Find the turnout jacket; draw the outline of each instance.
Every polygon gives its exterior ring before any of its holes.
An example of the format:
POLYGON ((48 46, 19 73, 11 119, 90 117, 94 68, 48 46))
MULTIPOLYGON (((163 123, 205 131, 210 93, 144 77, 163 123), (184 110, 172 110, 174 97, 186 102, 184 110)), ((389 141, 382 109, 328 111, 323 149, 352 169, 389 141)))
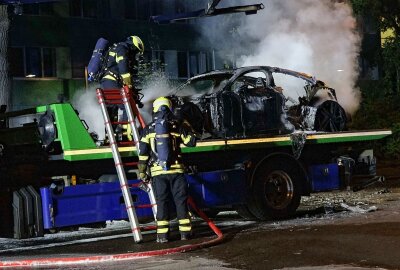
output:
POLYGON ((175 120, 169 120, 170 128, 169 133, 172 147, 171 148, 173 158, 169 170, 165 170, 156 162, 158 161, 156 149, 156 138, 155 125, 154 121, 152 122, 144 128, 139 144, 139 164, 138 162, 139 176, 141 179, 147 172, 148 167, 150 167, 150 172, 152 177, 159 175, 166 174, 184 173, 184 165, 182 164, 182 160, 180 144, 182 143, 187 146, 192 147, 196 145, 196 138, 193 133, 190 124, 185 121, 180 124, 175 120))
POLYGON ((116 81, 121 84, 128 85, 130 88, 132 85, 133 78, 135 71, 135 54, 136 50, 132 49, 131 45, 130 45, 125 42, 120 42, 112 45, 108 52, 106 66, 104 76, 103 75, 102 80, 106 79, 116 81))

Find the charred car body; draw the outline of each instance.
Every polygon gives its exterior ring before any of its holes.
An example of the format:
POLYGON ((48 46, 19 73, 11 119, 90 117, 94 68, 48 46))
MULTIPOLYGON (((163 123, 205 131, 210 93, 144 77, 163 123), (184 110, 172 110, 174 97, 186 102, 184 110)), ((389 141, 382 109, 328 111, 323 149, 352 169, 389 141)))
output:
POLYGON ((337 101, 335 90, 329 87, 324 83, 307 74, 279 68, 266 66, 253 66, 229 70, 221 70, 203 74, 192 78, 178 88, 174 94, 170 96, 176 108, 175 112, 178 118, 185 119, 190 122, 195 130, 205 138, 227 138, 242 137, 272 134, 286 134, 291 133, 295 130, 311 130, 333 132, 345 130, 347 118, 344 110, 337 101), (299 97, 297 101, 285 95, 286 90, 276 84, 275 78, 276 74, 300 79, 303 83, 304 96, 299 97), (287 101, 293 101, 291 106, 286 105, 287 101), (190 96, 185 95, 189 92, 195 94, 190 96))

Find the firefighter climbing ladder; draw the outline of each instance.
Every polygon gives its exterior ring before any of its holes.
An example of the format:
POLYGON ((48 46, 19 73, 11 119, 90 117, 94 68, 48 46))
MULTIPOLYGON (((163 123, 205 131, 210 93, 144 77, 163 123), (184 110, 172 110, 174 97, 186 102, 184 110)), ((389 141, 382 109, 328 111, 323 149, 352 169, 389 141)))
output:
MULTIPOLYGON (((144 125, 144 121, 138 111, 136 103, 133 97, 133 92, 127 87, 119 89, 111 90, 96 89, 96 94, 101 108, 108 137, 117 172, 121 187, 121 189, 125 203, 130 224, 135 242, 139 243, 142 241, 142 237, 136 212, 134 207, 133 202, 124 168, 124 164, 122 160, 112 124, 124 124, 121 122, 112 122, 108 113, 107 106, 108 105, 124 104, 130 126, 133 134, 134 144, 138 151, 139 136, 135 121, 135 115, 143 127, 144 125)), ((148 192, 154 216, 156 215, 156 206, 154 194, 150 184, 148 186, 149 192, 148 192)))

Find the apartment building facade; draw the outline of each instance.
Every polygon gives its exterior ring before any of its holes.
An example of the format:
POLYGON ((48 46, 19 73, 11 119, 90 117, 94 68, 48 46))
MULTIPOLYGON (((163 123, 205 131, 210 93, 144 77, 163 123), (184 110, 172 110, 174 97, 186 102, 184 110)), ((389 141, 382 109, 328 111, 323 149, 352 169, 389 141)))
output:
POLYGON ((162 14, 169 15, 205 7, 206 1, 200 0, 187 1, 183 0, 70 0, 64 1, 25 5, 17 12, 21 14, 11 14, 11 20, 9 50, 8 58, 9 62, 9 69, 12 80, 11 100, 12 110, 16 110, 59 101, 61 98, 68 100, 72 98, 75 92, 85 88, 85 70, 97 39, 102 37, 112 42, 124 41, 129 35, 138 35, 145 42, 145 60, 162 63, 167 76, 172 79, 183 80, 200 73, 208 71, 222 65, 216 59, 212 48, 203 46, 198 42, 198 33, 193 20, 161 25, 149 21, 150 16, 162 14))

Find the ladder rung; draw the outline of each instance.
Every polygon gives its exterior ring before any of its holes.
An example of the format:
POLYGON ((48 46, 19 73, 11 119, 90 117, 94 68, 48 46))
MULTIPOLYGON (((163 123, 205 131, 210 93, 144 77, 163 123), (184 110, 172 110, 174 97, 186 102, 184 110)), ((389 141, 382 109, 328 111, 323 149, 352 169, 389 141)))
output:
POLYGON ((120 95, 106 95, 103 97, 107 100, 118 100, 122 99, 122 96, 120 95))
POLYGON ((112 125, 116 125, 121 124, 119 125, 124 125, 130 123, 127 121, 114 121, 116 122, 111 122, 112 125))
POLYGON ((111 100, 113 101, 109 100, 105 100, 105 103, 108 104, 117 104, 115 105, 123 104, 122 100, 116 101, 118 100, 111 100))
POLYGON ((132 141, 123 141, 121 142, 116 143, 121 146, 132 145, 132 146, 136 144, 132 141))
POLYGON ((125 166, 137 166, 138 164, 138 162, 127 162, 122 164, 125 166))
POLYGON ((105 95, 112 94, 119 94, 121 93, 120 89, 105 89, 107 90, 103 90, 103 94, 105 95))
POLYGON ((144 204, 142 205, 136 205, 135 208, 150 208, 154 206, 151 204, 144 204))

